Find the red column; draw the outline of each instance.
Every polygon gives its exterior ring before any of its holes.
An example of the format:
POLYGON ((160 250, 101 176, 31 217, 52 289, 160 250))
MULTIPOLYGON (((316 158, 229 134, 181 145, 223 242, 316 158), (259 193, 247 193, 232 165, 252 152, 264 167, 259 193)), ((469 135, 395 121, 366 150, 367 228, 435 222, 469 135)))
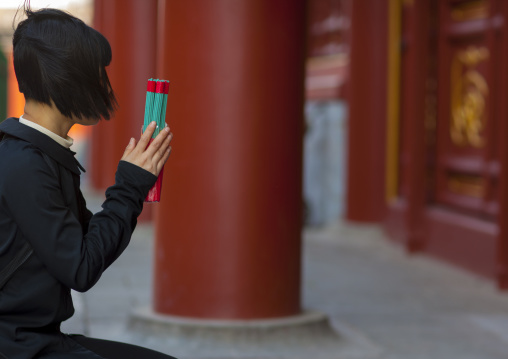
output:
MULTIPOLYGON (((498 50, 500 53, 500 59, 498 67, 499 72, 495 75, 499 77, 498 90, 493 96, 497 96, 495 103, 499 104, 498 117, 503 120, 499 121, 498 139, 499 147, 500 177, 499 186, 499 213, 497 219, 499 229, 497 234, 496 263, 496 276, 498 288, 504 290, 508 290, 508 223, 506 220, 508 212, 508 186, 507 182, 508 176, 508 142, 505 137, 508 130, 508 106, 505 100, 508 90, 508 70, 504 65, 508 59, 508 27, 505 21, 499 31, 500 38, 499 43, 503 45, 498 50)), ((508 19, 508 2, 499 2, 500 10, 504 20, 508 19)))
POLYGON ((166 170, 162 199, 156 213, 156 252, 154 298, 154 310, 159 313, 198 318, 245 319, 281 317, 298 314, 300 306, 301 167, 304 76, 305 2, 292 0, 269 1, 254 0, 236 1, 224 0, 206 1, 189 0, 185 1, 161 1, 159 10, 161 45, 159 76, 171 81, 167 118, 174 134, 173 151, 166 170))
MULTIPOLYGON (((99 129, 99 125, 92 127, 92 134, 90 140, 90 159, 88 168, 91 185, 96 189, 105 189, 108 185, 102 171, 106 168, 108 161, 105 161, 104 154, 105 152, 109 153, 110 147, 108 143, 105 131, 100 131, 99 129)), ((104 12, 104 0, 94 0, 94 13, 93 24, 94 28, 103 33, 104 31, 104 20, 107 16, 104 12)), ((101 125, 100 129, 104 128, 101 125)))
POLYGON ((349 121, 347 183, 347 190, 346 215, 347 219, 355 221, 381 221, 386 212, 385 195, 385 155, 387 87, 386 83, 387 75, 387 1, 356 0, 351 2, 352 11, 351 22, 350 76, 348 80, 349 121))
POLYGON ((91 145, 92 157, 90 163, 91 181, 94 188, 103 189, 113 184, 116 168, 130 137, 139 137, 143 121, 147 79, 155 77, 157 0, 95 0, 94 21, 94 27, 107 38, 112 48, 113 55, 111 64, 107 69, 109 78, 118 100, 118 110, 113 118, 109 121, 103 121, 93 128, 91 145))

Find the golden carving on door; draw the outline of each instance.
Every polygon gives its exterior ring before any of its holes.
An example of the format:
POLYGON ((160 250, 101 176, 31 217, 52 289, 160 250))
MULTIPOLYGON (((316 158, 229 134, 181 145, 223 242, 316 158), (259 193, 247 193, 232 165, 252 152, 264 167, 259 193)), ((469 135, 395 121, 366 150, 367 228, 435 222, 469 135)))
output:
POLYGON ((452 5, 451 16, 452 20, 457 21, 468 21, 478 19, 483 19, 488 17, 489 11, 489 5, 486 1, 482 0, 470 0, 470 1, 459 3, 452 5))
POLYGON ((485 124, 486 101, 489 91, 487 83, 484 77, 477 69, 478 64, 488 59, 489 55, 488 49, 484 47, 470 47, 457 53, 452 63, 451 72, 451 114, 450 135, 454 144, 458 146, 471 146, 477 148, 483 147, 485 140, 483 136, 483 131, 485 124))

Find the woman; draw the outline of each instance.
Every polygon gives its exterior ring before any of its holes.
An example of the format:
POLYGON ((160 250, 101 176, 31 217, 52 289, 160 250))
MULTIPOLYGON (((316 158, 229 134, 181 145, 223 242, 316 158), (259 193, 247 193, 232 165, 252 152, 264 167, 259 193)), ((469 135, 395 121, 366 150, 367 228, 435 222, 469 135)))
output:
POLYGON ((118 166, 114 185, 107 190, 103 210, 94 215, 88 209, 79 187, 79 175, 83 169, 75 159, 70 147, 72 140, 67 134, 74 124, 94 125, 101 119, 110 119, 116 102, 105 68, 111 61, 111 49, 107 40, 99 33, 71 15, 55 9, 32 11, 25 6, 26 19, 18 24, 13 37, 14 65, 19 87, 26 101, 23 115, 19 119, 10 118, 0 123, 0 213, 0 358, 16 359, 131 358, 171 358, 165 355, 130 345, 61 334, 60 323, 72 316, 74 311, 70 290, 87 291, 98 281, 103 271, 114 262, 128 245, 145 197, 170 154, 171 133, 166 127, 147 148, 155 123, 149 127, 137 142, 131 139, 118 166))

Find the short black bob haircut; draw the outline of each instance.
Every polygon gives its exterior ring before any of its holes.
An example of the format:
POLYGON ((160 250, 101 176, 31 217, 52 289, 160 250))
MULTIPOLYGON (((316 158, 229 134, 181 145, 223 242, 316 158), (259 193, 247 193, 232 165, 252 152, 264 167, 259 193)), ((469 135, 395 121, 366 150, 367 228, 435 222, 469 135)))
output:
POLYGON ((115 110, 117 103, 105 69, 111 62, 112 54, 110 44, 104 36, 77 18, 60 10, 47 8, 33 11, 26 4, 22 9, 27 18, 19 23, 13 35, 13 49, 14 67, 19 86, 19 91, 24 94, 26 100, 30 99, 49 105, 53 102, 58 110, 66 117, 101 119, 109 120, 115 110))

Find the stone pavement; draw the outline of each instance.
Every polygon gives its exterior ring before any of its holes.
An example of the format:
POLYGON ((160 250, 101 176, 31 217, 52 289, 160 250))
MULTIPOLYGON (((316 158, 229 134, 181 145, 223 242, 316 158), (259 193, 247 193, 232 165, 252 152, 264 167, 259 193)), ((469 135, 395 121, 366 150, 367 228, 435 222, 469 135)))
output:
MULTIPOLYGON (((143 344, 180 358, 300 358, 347 359, 351 358, 410 359, 508 359, 508 293, 499 293, 492 282, 424 256, 408 256, 397 246, 387 240, 377 226, 365 226, 339 222, 326 228, 317 229, 307 228, 303 231, 304 244, 303 257, 303 307, 326 314, 338 335, 338 345, 333 348, 318 345, 314 338, 302 339, 303 345, 308 345, 309 351, 295 352, 295 347, 282 341, 277 345, 251 352, 226 351, 222 348, 201 347, 197 341, 172 338, 147 340, 129 329, 129 320, 136 309, 150 306, 152 281, 153 226, 146 224, 138 226, 131 243, 124 254, 107 270, 96 286, 86 293, 73 293, 77 314, 63 325, 63 332, 79 333, 100 338, 143 344)), ((85 193, 92 210, 99 210, 100 197, 85 193)))

